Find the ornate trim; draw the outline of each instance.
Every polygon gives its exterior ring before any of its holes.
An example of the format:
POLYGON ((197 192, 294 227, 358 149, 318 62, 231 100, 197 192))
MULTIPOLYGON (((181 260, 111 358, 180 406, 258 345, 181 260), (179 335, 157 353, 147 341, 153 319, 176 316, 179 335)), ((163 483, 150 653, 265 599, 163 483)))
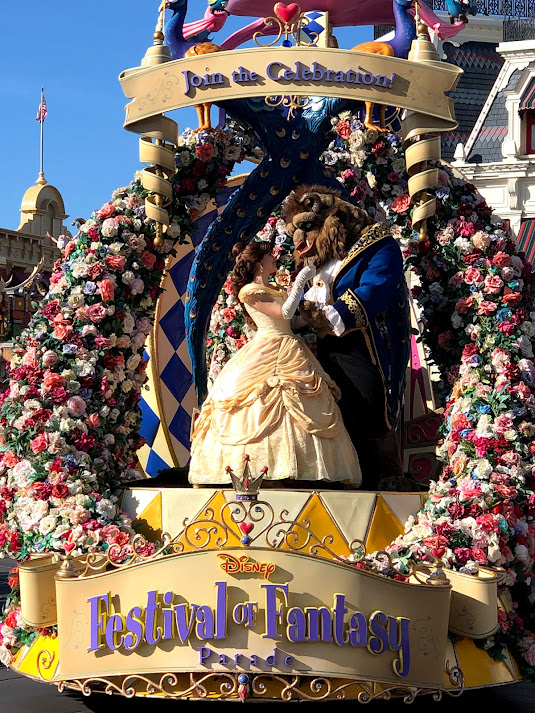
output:
MULTIPOLYGON (((164 532, 159 548, 153 554, 145 555, 147 542, 143 535, 138 535, 126 546, 112 544, 106 552, 108 566, 119 569, 192 552, 228 548, 246 548, 252 543, 255 550, 286 548, 288 552, 332 561, 345 566, 354 567, 356 563, 364 561, 367 555, 364 543, 356 539, 348 544, 350 552, 349 558, 337 554, 332 548, 334 537, 329 534, 320 538, 312 531, 308 519, 301 522, 288 518, 288 511, 283 509, 277 518, 272 506, 266 501, 246 501, 235 500, 224 503, 217 515, 213 508, 207 507, 191 523, 186 519, 180 532, 173 537, 164 532), (240 531, 254 534, 240 536, 240 531), (254 531, 256 526, 262 529, 254 531)), ((89 553, 84 571, 80 573, 79 578, 87 577, 102 572, 102 555, 89 553)), ((392 567, 390 556, 384 550, 374 554, 377 561, 392 567)), ((370 568, 367 573, 383 578, 383 574, 370 568)))
POLYGON ((368 321, 367 314, 358 297, 354 294, 352 290, 348 290, 341 295, 340 299, 346 304, 349 311, 355 318, 355 324, 354 329, 364 329, 368 327, 368 321))
POLYGON ((343 261, 333 279, 333 284, 347 265, 353 261, 353 259, 369 247, 383 239, 390 236, 390 232, 387 226, 383 224, 377 223, 364 230, 343 261))
POLYGON ((415 686, 397 685, 361 679, 317 677, 261 673, 255 674, 241 672, 183 673, 128 674, 123 676, 97 677, 62 681, 57 685, 60 693, 66 688, 74 689, 88 696, 96 692, 121 695, 126 698, 154 696, 175 699, 185 698, 194 699, 242 699, 298 701, 355 700, 360 703, 368 703, 373 700, 388 700, 401 697, 405 703, 412 703, 418 695, 432 694, 435 701, 440 701, 444 694, 457 698, 464 691, 464 676, 458 667, 451 668, 447 665, 445 671, 454 689, 432 689, 415 686))

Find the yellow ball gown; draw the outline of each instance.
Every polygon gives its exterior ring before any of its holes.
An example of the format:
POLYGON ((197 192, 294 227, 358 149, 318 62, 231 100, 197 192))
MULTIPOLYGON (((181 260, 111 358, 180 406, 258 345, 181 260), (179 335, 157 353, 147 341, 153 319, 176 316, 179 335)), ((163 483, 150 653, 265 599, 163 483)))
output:
MULTIPOLYGON (((231 479, 224 469, 229 465, 238 475, 243 471, 245 454, 249 454, 252 473, 256 475, 266 465, 268 470, 265 480, 343 481, 358 487, 361 482, 361 473, 356 452, 344 426, 334 395, 338 389, 306 345, 292 333, 289 319, 268 317, 245 302, 245 308, 258 327, 255 336, 230 359, 215 381, 203 406, 193 430, 189 479, 191 484, 214 485, 228 483, 231 479)), ((282 305, 287 293, 255 284, 248 284, 240 290, 239 299, 243 302, 252 294, 267 294, 282 305)))

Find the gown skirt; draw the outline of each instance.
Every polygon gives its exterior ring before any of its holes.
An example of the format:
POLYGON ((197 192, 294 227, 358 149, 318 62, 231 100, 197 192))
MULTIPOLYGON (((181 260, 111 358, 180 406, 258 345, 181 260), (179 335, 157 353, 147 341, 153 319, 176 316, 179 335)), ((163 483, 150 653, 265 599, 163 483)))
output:
POLYGON ((263 322, 264 327, 229 360, 215 381, 198 417, 193 430, 189 479, 192 484, 215 485, 231 482, 225 470, 229 465, 238 476, 244 469, 244 454, 249 456, 252 475, 256 476, 265 465, 269 469, 264 480, 291 479, 313 481, 347 482, 356 487, 361 483, 361 473, 356 452, 345 428, 334 395, 339 391, 307 346, 291 332, 286 320, 269 320, 263 315, 255 316, 255 321, 263 322))

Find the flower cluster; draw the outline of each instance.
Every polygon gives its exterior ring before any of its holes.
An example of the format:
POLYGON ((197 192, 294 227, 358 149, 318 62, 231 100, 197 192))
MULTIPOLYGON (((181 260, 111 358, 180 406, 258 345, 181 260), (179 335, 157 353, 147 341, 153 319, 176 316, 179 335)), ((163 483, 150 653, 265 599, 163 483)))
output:
MULTIPOLYGON (((115 486, 138 476, 136 453, 141 444, 139 433, 141 414, 138 402, 146 379, 143 349, 152 324, 166 257, 173 252, 173 243, 193 230, 195 220, 242 155, 247 136, 238 130, 211 133, 186 132, 181 138, 173 184, 175 200, 171 207, 172 221, 161 247, 154 246, 155 226, 145 215, 145 193, 139 180, 114 192, 112 199, 86 221, 74 238, 61 238, 57 246, 63 251, 50 277, 50 287, 27 328, 17 340, 9 369, 9 386, 0 399, 0 551, 20 560, 41 553, 70 551, 74 556, 97 550, 128 557, 132 552, 131 541, 134 534, 129 517, 119 509, 115 486)), ((0 622, 0 660, 7 662, 14 648, 36 632, 22 625, 17 599, 13 594, 0 622)), ((147 554, 155 544, 146 544, 147 554)))
MULTIPOLYGON (((206 356, 210 384, 217 377, 225 364, 254 335, 254 330, 247 322, 240 303, 233 294, 231 280, 232 271, 230 272, 212 311, 206 344, 207 348, 206 356)), ((286 232, 284 223, 277 215, 273 215, 268 220, 263 228, 256 236, 257 240, 272 241, 278 258, 278 270, 274 278, 275 282, 285 288, 290 288, 292 279, 293 258, 291 252, 293 248, 292 242, 286 232)))
POLYGON ((474 186, 454 174, 449 167, 439 166, 435 216, 428 222, 429 241, 422 243, 413 235, 407 191, 407 174, 402 170, 394 170, 394 160, 403 160, 403 150, 398 141, 384 134, 372 142, 354 119, 341 117, 334 125, 339 138, 332 150, 339 160, 329 159, 344 186, 367 206, 368 194, 362 176, 370 174, 369 161, 377 165, 369 187, 405 251, 406 265, 416 273, 418 283, 412 292, 421 309, 424 340, 443 378, 445 406, 444 441, 438 454, 445 466, 438 482, 431 483, 428 500, 422 511, 408 521, 405 532, 388 549, 398 573, 408 575, 410 561, 429 562, 442 557, 448 566, 474 575, 481 566, 501 566, 505 571, 505 606, 499 611, 500 631, 480 644, 493 656, 501 657, 504 644, 512 650, 525 674, 535 674, 535 621, 531 591, 535 553, 535 365, 534 353, 535 311, 531 295, 531 265, 518 253, 501 220, 495 217, 474 186), (380 158, 388 156, 387 166, 380 158))

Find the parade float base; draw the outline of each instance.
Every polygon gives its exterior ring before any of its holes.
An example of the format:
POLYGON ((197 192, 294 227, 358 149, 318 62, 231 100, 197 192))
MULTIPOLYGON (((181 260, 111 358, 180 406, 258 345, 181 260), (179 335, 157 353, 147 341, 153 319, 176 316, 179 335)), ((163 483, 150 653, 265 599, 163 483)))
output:
MULTIPOLYGON (((143 485, 123 491, 121 506, 132 517, 136 530, 154 542, 173 534, 165 554, 115 569, 96 560, 92 570, 69 579, 53 580, 59 566, 49 558, 32 560, 21 568, 22 614, 27 621, 47 627, 58 621, 58 637, 41 636, 17 652, 11 667, 26 676, 87 694, 101 692, 161 698, 279 700, 371 699, 432 693, 456 694, 463 689, 514 683, 522 678, 516 663, 508 653, 502 661, 494 661, 475 642, 495 631, 498 572, 483 568, 479 578, 447 571, 453 587, 428 584, 429 570, 418 568, 408 584, 365 572, 349 563, 359 540, 369 553, 383 549, 404 531, 404 522, 421 508, 427 494, 322 490, 262 490, 258 503, 237 503, 234 490, 151 487, 143 485), (148 611, 153 591, 156 599, 165 591, 174 592, 179 611, 191 611, 192 601, 203 614, 196 619, 197 633, 212 626, 205 642, 183 633, 178 646, 175 632, 161 624, 162 639, 157 646, 147 647, 148 611), (316 630, 316 640, 290 644, 287 639, 298 640, 299 617, 282 622, 282 604, 302 617, 310 637, 311 614, 332 616, 332 635, 316 630), (337 608, 350 624, 365 614, 368 642, 362 647, 356 627, 352 635, 336 632, 337 608), (265 603, 264 634, 251 619, 254 598, 265 603), (137 607, 144 607, 143 628, 124 639, 125 632, 134 632, 137 607), (385 624, 384 647, 372 621, 385 624), (438 658, 441 681, 430 672, 438 658), (241 508, 249 517, 227 518, 241 508), (271 534, 271 546, 265 546, 266 532, 271 534)), ((153 621, 151 636, 159 633, 153 621)))

